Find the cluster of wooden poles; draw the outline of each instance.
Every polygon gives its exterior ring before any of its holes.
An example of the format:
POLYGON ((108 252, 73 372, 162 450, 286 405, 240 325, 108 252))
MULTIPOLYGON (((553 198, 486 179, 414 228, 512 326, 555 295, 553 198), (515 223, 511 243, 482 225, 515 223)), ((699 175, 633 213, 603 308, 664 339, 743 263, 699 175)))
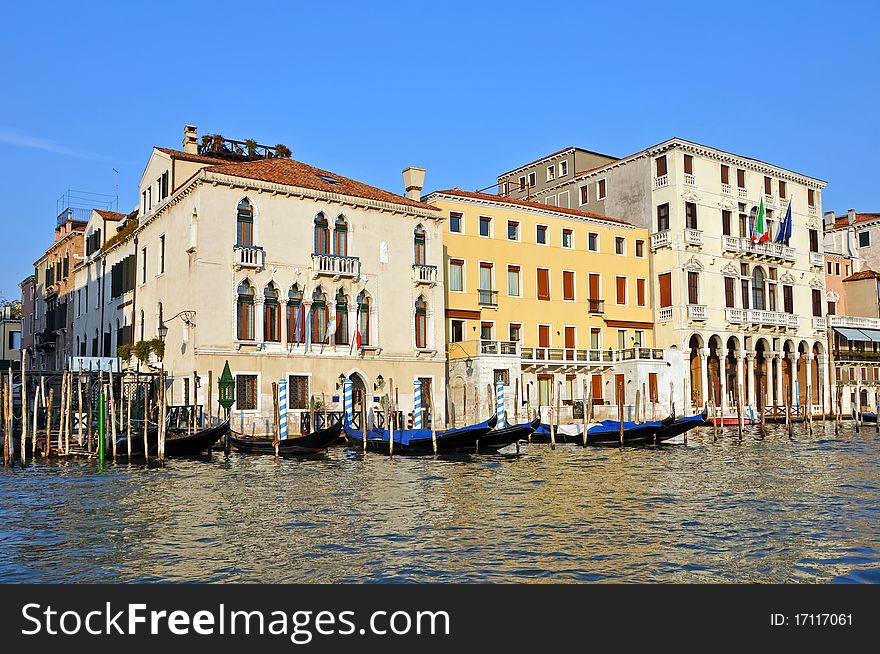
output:
MULTIPOLYGON (((23 466, 27 457, 27 443, 30 438, 31 457, 36 459, 39 440, 42 457, 59 456, 80 456, 97 457, 102 463, 106 456, 118 459, 117 446, 121 432, 125 432, 128 461, 134 454, 132 444, 133 430, 137 429, 132 418, 133 390, 117 399, 113 372, 97 372, 99 394, 96 411, 91 396, 93 373, 84 370, 62 372, 58 398, 52 385, 47 390, 45 375, 40 375, 38 384, 33 384, 34 373, 30 373, 35 395, 30 399, 26 358, 22 358, 21 369, 21 434, 19 452, 13 453, 14 398, 13 373, 11 368, 0 382, 0 425, 4 433, 4 466, 14 465, 17 453, 23 466), (43 439, 39 438, 38 414, 45 411, 46 421, 43 439), (54 421, 56 403, 59 399, 58 421, 54 421), (83 388, 88 383, 87 397, 84 405, 83 388)), ((167 431, 166 373, 163 369, 159 374, 158 396, 155 401, 158 414, 158 459, 164 462, 167 431)), ((149 426, 151 381, 137 382, 142 388, 143 402, 142 439, 144 457, 149 460, 149 426)), ((194 429, 195 411, 189 414, 189 432, 194 429)), ((211 395, 211 372, 208 376, 208 403, 211 395)))

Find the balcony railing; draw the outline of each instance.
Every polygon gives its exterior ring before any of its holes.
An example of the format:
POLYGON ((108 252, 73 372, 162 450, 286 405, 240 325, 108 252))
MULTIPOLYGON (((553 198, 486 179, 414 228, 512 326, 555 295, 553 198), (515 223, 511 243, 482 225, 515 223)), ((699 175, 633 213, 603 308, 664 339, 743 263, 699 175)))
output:
POLYGON ((736 324, 747 325, 759 327, 763 326, 768 327, 780 327, 785 328, 798 326, 798 316, 796 315, 783 312, 752 309, 726 308, 725 310, 727 323, 736 324))
POLYGON ((480 354, 485 355, 519 356, 519 343, 515 341, 480 340, 480 354))
POLYGON ((685 173, 684 176, 684 182, 686 185, 695 186, 695 179, 693 174, 689 173, 685 173))
POLYGON ((846 327, 859 328, 880 329, 880 318, 875 318, 852 316, 827 316, 828 324, 832 327, 846 327))
POLYGON ((816 215, 817 213, 817 207, 815 206, 809 206, 808 209, 809 214, 812 215, 816 215))
POLYGON ((743 324, 747 322, 747 311, 742 309, 734 308, 726 308, 726 318, 727 322, 734 324, 743 324))
POLYGON ((842 349, 833 351, 833 357, 835 364, 844 363, 876 363, 880 364, 880 352, 875 352, 871 350, 849 349, 842 349))
POLYGON ((728 183, 722 183, 721 186, 721 193, 727 195, 731 195, 731 185, 728 183))
POLYGON ((703 246, 703 233, 700 229, 686 228, 684 233, 685 235, 685 241, 687 245, 699 246, 703 246))
POLYGON ((820 268, 824 266, 824 257, 822 253, 818 252, 809 252, 810 266, 820 267, 820 268))
POLYGON ((669 182, 668 174, 654 178, 654 188, 656 189, 668 186, 669 182))
POLYGON ((354 257, 328 254, 313 253, 312 260, 313 274, 317 276, 321 275, 332 276, 337 278, 344 277, 356 278, 360 276, 360 261, 358 257, 354 257))
POLYGON ((670 306, 665 308, 660 308, 658 314, 658 318, 659 322, 668 322, 672 320, 673 314, 673 310, 670 306))
POLYGON ((818 317, 814 316, 812 319, 812 326, 815 331, 821 331, 826 329, 827 323, 825 317, 818 317))
POLYGON ((651 250, 655 250, 661 247, 671 246, 671 235, 669 230, 664 230, 650 235, 650 246, 651 250))
POLYGON ((772 194, 768 194, 764 193, 764 199, 765 205, 770 206, 771 206, 775 205, 776 199, 772 194))
POLYGON ((688 304, 688 320, 693 321, 705 321, 707 318, 707 309, 706 305, 688 304))
POLYGON ((262 269, 265 264, 265 252, 261 246, 234 245, 235 264, 240 268, 245 268, 262 269))
POLYGON ((478 303, 482 306, 497 307, 497 299, 498 291, 479 289, 478 292, 478 303))
POLYGON ((738 187, 737 192, 738 197, 741 199, 747 199, 747 192, 745 188, 738 187))
POLYGON ((637 360, 648 361, 661 361, 666 358, 663 349, 638 347, 620 350, 561 348, 523 347, 521 357, 523 362, 530 363, 576 365, 594 366, 599 365, 610 365, 616 362, 637 360))
POLYGON ((588 312, 592 314, 604 314, 604 300, 600 299, 596 299, 588 298, 588 312))
POLYGON ((437 281, 437 266, 425 264, 413 264, 414 279, 417 284, 435 284, 437 281))
POLYGON ((780 259, 787 261, 795 261, 796 257, 796 253, 795 249, 785 245, 777 243, 753 243, 750 238, 729 236, 722 236, 722 246, 725 251, 739 252, 748 255, 780 259))

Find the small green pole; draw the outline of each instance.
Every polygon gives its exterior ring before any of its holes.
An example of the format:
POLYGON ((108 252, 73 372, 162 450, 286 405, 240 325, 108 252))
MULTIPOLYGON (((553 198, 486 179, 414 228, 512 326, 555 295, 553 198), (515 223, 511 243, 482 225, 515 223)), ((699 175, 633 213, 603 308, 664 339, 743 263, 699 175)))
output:
POLYGON ((99 423, 98 427, 99 441, 98 447, 99 463, 103 467, 105 455, 105 398, 103 390, 102 388, 99 396, 98 413, 99 423))

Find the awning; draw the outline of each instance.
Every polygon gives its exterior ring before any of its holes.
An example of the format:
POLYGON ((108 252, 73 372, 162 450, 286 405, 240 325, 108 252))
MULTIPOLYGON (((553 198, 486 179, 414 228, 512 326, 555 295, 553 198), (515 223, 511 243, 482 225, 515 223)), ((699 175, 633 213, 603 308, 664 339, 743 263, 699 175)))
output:
MULTIPOLYGON (((849 341, 870 342, 873 340, 860 330, 856 329, 835 327, 834 330, 849 341)), ((875 330, 866 330, 869 331, 877 331, 875 330)))
POLYGON ((880 343, 880 330, 872 329, 860 329, 859 331, 869 338, 869 340, 876 343, 880 343))

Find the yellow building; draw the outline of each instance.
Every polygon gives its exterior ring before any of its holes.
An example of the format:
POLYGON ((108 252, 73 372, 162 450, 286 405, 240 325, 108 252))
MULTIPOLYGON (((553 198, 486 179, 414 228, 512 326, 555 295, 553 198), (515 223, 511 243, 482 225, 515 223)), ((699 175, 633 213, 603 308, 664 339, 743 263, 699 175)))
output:
MULTIPOLYGON (((455 189, 431 193, 426 201, 445 212, 444 242, 446 273, 446 319, 449 401, 456 423, 486 415, 493 397, 490 386, 500 379, 507 385, 507 411, 513 411, 513 396, 519 388, 520 406, 550 406, 552 393, 561 391, 562 405, 572 407, 572 401, 592 396, 597 415, 617 415, 617 390, 622 383, 631 414, 637 389, 647 396, 648 416, 669 400, 661 388, 661 375, 667 376, 667 354, 654 348, 647 230, 617 219, 577 210, 455 189)), ((561 418, 571 419, 570 407, 561 418)))

